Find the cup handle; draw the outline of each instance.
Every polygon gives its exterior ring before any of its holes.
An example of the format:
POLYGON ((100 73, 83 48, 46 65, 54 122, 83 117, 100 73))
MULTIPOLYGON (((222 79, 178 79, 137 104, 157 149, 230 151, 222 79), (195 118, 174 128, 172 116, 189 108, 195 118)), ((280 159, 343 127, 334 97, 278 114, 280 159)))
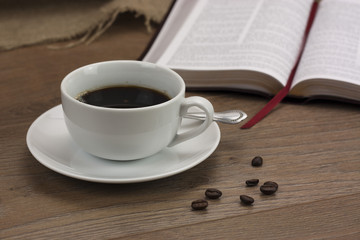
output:
POLYGON ((171 147, 185 141, 198 135, 205 131, 210 125, 212 123, 213 119, 214 109, 211 103, 206 99, 202 97, 196 96, 192 96, 194 97, 189 97, 184 99, 184 101, 181 105, 180 112, 180 117, 184 116, 188 111, 189 108, 194 106, 199 108, 204 111, 205 115, 206 115, 205 119, 201 125, 197 127, 180 134, 176 134, 176 135, 173 140, 167 147, 171 147))

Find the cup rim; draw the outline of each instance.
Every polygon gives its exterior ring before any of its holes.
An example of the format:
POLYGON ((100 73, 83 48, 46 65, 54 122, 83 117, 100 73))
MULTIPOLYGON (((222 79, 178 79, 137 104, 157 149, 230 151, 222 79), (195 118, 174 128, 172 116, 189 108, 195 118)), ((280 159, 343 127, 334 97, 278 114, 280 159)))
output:
POLYGON ((129 112, 149 110, 160 108, 165 105, 167 105, 178 100, 179 97, 180 99, 184 93, 185 95, 185 85, 184 81, 180 75, 173 70, 164 66, 148 62, 143 61, 131 60, 112 60, 110 61, 105 61, 97 62, 85 65, 75 69, 67 74, 62 80, 60 86, 62 96, 65 97, 73 103, 77 105, 92 109, 104 111, 117 112, 129 112), (134 108, 108 108, 100 106, 91 105, 77 100, 68 93, 65 89, 65 83, 71 76, 77 72, 81 71, 86 68, 96 65, 110 64, 111 63, 118 63, 122 64, 123 63, 132 64, 132 63, 148 65, 149 66, 154 66, 170 73, 176 76, 176 78, 180 79, 181 84, 181 88, 179 92, 173 97, 166 101, 162 103, 149 106, 134 108))

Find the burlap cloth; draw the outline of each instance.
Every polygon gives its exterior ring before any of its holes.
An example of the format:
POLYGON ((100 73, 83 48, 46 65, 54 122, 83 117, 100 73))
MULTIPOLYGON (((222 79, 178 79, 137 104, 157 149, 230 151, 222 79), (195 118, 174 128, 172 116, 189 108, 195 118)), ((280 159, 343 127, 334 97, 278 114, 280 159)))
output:
POLYGON ((89 43, 98 37, 109 28, 119 14, 129 11, 134 12, 138 15, 145 15, 145 25, 150 29, 150 22, 153 21, 159 23, 167 11, 172 1, 170 0, 55 0, 0 0, 0 51, 41 43, 53 43, 59 41, 72 40, 62 47, 67 47, 82 43, 89 43))

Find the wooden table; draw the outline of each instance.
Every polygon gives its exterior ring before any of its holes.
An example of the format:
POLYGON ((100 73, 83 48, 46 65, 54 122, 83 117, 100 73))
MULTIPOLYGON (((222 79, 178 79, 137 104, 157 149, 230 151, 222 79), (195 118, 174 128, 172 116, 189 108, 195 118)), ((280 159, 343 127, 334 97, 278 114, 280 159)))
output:
MULTIPOLYGON (((100 61, 118 59, 136 59, 146 46, 151 37, 142 23, 143 19, 131 20, 132 16, 126 15, 102 37, 90 45, 83 45, 68 49, 50 50, 44 44, 0 53, 1 117, 0 184, 0 239, 248 239, 360 239, 360 106, 326 101, 319 101, 303 104, 287 101, 283 103, 257 125, 249 130, 240 130, 238 126, 220 124, 221 140, 217 149, 207 160, 185 172, 166 178, 148 182, 128 184, 106 184, 83 181, 61 175, 41 165, 29 152, 25 140, 27 131, 33 121, 44 112, 61 103, 59 87, 62 78, 69 72, 83 65, 100 61), (193 211, 190 206, 192 201, 203 197, 206 188, 219 188, 224 194, 219 200, 210 200, 206 211, 193 211), (279 184, 279 191, 273 196, 262 195, 257 187, 245 187, 245 180, 258 177, 262 183, 271 179, 279 184), (255 199, 253 206, 244 206, 239 199, 240 194, 247 194, 255 199), (250 165, 252 158, 258 155, 264 158, 264 166, 256 168, 250 165)), ((225 92, 188 92, 187 96, 200 95, 211 100, 217 112, 231 108, 244 110, 252 117, 269 99, 251 95, 225 92)))

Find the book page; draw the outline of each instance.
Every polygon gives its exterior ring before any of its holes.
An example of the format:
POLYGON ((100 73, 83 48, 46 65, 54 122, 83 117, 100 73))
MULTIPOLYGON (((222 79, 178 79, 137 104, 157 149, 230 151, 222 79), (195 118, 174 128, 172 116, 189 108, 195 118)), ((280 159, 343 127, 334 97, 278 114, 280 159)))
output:
POLYGON ((164 52, 167 46, 173 41, 174 37, 179 31, 181 27, 185 24, 183 20, 189 18, 190 13, 194 12, 194 8, 198 2, 197 0, 186 1, 180 0, 173 0, 175 1, 174 5, 171 10, 168 17, 166 18, 165 23, 161 27, 161 31, 156 35, 155 42, 151 43, 151 47, 146 53, 142 60, 154 63, 157 62, 164 52))
POLYGON ((283 0, 273 0, 269 1, 263 0, 198 0, 182 27, 157 63, 176 69, 199 70, 251 70, 265 73, 277 79, 284 85, 296 59, 311 6, 312 0, 293 1, 283 0))
POLYGON ((360 1, 356 0, 322 0, 320 5, 306 45, 298 70, 293 83, 293 86, 307 79, 323 79, 343 81, 360 86, 360 1))

